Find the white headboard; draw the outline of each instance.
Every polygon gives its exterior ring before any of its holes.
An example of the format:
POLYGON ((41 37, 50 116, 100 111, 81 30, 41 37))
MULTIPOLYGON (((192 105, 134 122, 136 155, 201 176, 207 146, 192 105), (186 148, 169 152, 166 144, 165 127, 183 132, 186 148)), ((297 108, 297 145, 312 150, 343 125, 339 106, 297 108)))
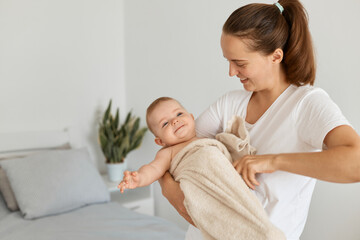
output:
POLYGON ((77 148, 82 147, 82 143, 80 139, 79 131, 75 128, 68 128, 63 130, 47 131, 38 131, 16 132, 4 132, 0 133, 0 156, 2 156, 16 152, 24 152, 40 150, 45 150, 52 149, 68 145, 72 148, 77 148))

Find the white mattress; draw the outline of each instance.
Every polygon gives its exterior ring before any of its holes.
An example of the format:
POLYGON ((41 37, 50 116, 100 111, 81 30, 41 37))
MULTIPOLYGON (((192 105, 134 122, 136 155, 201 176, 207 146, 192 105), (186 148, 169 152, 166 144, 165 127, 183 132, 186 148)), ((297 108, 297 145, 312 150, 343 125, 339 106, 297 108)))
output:
POLYGON ((111 239, 136 240, 150 240, 154 239, 159 240, 164 239, 179 240, 185 238, 185 232, 174 224, 161 218, 140 214, 125 208, 116 202, 101 204, 94 204, 65 213, 32 220, 26 220, 21 216, 20 212, 8 212, 0 218, 0 240, 52 240, 56 239, 63 240, 90 240, 94 239, 103 240, 111 239))

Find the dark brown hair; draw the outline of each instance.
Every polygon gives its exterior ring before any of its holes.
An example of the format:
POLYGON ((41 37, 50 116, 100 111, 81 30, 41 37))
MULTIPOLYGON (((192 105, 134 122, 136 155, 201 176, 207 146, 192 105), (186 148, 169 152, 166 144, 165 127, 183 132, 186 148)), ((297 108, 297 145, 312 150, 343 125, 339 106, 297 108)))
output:
POLYGON ((152 133, 154 133, 152 127, 151 129, 151 125, 149 123, 149 116, 153 111, 158 104, 162 102, 169 101, 175 101, 179 103, 181 105, 178 101, 170 97, 160 97, 153 101, 148 107, 146 113, 146 122, 149 129, 152 133))
POLYGON ((302 4, 297 0, 279 0, 278 2, 284 9, 282 13, 276 5, 272 4, 261 4, 257 3, 246 5, 234 11, 228 18, 223 27, 223 32, 241 38, 250 40, 249 46, 251 50, 261 52, 268 55, 274 52, 277 48, 281 48, 285 54, 282 62, 287 77, 287 81, 298 86, 309 84, 313 85, 315 80, 316 68, 315 59, 311 36, 308 26, 308 16, 306 11, 302 4))

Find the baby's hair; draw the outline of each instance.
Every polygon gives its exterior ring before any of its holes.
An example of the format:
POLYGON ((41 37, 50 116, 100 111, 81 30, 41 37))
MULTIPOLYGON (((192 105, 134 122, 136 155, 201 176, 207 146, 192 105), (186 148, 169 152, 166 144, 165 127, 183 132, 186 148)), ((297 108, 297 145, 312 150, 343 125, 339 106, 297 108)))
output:
POLYGON ((261 52, 268 55, 274 52, 277 48, 281 48, 285 54, 282 62, 287 77, 287 81, 298 86, 309 84, 313 85, 315 80, 316 70, 315 59, 311 36, 308 26, 308 16, 306 11, 302 4, 297 0, 279 0, 278 2, 283 8, 283 12, 276 4, 261 4, 257 3, 246 5, 234 11, 228 18, 223 27, 223 32, 240 38, 250 40, 248 44, 251 50, 261 52))
POLYGON ((153 130, 150 123, 149 118, 150 115, 159 103, 167 101, 175 101, 179 103, 181 105, 178 101, 170 97, 159 97, 150 104, 147 109, 146 114, 146 122, 148 127, 150 131, 154 134, 153 130))

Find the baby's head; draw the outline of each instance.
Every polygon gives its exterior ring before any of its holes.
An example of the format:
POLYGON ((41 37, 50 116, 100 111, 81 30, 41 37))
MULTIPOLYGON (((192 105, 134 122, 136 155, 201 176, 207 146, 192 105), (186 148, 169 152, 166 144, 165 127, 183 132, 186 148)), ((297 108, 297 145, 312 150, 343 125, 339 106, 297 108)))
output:
POLYGON ((150 104, 147 109, 146 116, 146 121, 149 129, 155 136, 155 140, 156 144, 166 147, 186 141, 196 136, 195 127, 195 121, 193 115, 187 112, 181 104, 176 100, 172 98, 168 97, 160 97, 150 104))

